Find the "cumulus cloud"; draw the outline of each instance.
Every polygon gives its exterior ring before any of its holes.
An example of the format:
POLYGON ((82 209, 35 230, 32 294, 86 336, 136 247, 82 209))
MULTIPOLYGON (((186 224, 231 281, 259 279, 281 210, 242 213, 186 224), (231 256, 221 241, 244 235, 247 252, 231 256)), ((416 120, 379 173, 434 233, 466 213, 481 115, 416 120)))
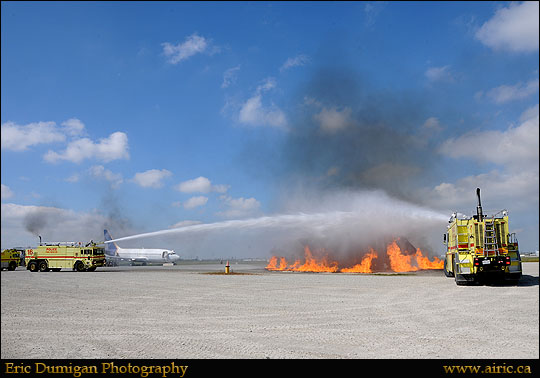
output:
POLYGON ((171 176, 172 174, 171 172, 165 169, 160 170, 156 169, 152 169, 144 172, 140 172, 135 174, 135 175, 131 181, 142 187, 159 188, 163 186, 163 182, 162 181, 166 178, 171 176))
POLYGON ((523 112, 520 118, 520 124, 516 126, 511 125, 505 130, 494 130, 471 132, 456 138, 452 138, 441 145, 439 152, 450 158, 458 159, 464 164, 471 160, 491 164, 497 166, 487 172, 469 175, 459 178, 452 182, 443 182, 431 188, 418 192, 419 196, 424 203, 433 207, 458 210, 475 202, 474 193, 477 187, 484 188, 483 193, 484 203, 512 203, 512 210, 525 210, 538 204, 539 182, 539 119, 538 104, 523 112))
POLYGON ((257 126, 260 125, 264 126, 283 127, 286 125, 286 118, 284 113, 280 108, 273 104, 269 106, 263 106, 262 101, 262 96, 259 94, 248 99, 243 105, 239 114, 239 121, 245 124, 257 126))
POLYGON ((55 122, 38 122, 25 125, 19 125, 13 122, 7 122, 2 124, 1 129, 1 148, 6 150, 19 151, 27 150, 29 147, 40 144, 46 144, 56 142, 63 142, 66 138, 65 133, 59 128, 57 126, 55 122))
MULTIPOLYGON (((475 191, 477 187, 482 188, 482 198, 483 204, 494 203, 504 204, 501 206, 511 206, 512 210, 528 210, 534 203, 537 207, 538 201, 538 172, 530 171, 512 171, 495 169, 488 172, 475 175, 469 175, 458 179, 454 182, 444 182, 436 186, 431 191, 423 192, 423 202, 434 208, 456 210, 471 208, 473 210, 472 204, 476 204, 475 191)), ((499 210, 488 205, 487 210, 499 210)))
POLYGON ((425 73, 426 78, 427 78, 431 81, 435 82, 436 81, 445 81, 449 82, 454 81, 455 78, 453 74, 450 69, 450 68, 449 64, 445 66, 428 68, 425 73))
POLYGON ((1 198, 2 200, 10 198, 15 194, 13 192, 7 185, 1 184, 1 198))
POLYGON ((204 53, 212 54, 218 52, 219 48, 213 45, 210 40, 195 33, 185 38, 184 42, 175 45, 168 42, 162 43, 163 50, 163 54, 168 58, 168 62, 172 64, 176 64, 189 58, 197 54, 204 53))
POLYGON ((200 176, 200 177, 190 180, 185 181, 177 185, 175 188, 177 190, 184 193, 206 193, 213 192, 224 193, 228 190, 228 186, 224 185, 212 185, 211 181, 207 177, 200 176))
POLYGON ((61 124, 63 126, 66 133, 67 134, 71 136, 77 136, 85 134, 85 126, 79 119, 75 118, 71 118, 61 124))
POLYGON ((426 130, 430 130, 435 132, 439 132, 443 129, 440 123, 438 118, 434 117, 430 117, 423 123, 422 128, 426 130))
POLYGON ((524 83, 520 82, 512 86, 504 85, 494 88, 490 90, 485 95, 496 103, 500 104, 512 101, 519 100, 526 98, 534 94, 538 91, 539 86, 538 79, 534 79, 524 83))
POLYGON ((86 137, 81 137, 86 135, 85 124, 76 118, 72 118, 62 122, 60 127, 54 122, 37 122, 24 125, 19 125, 13 122, 7 122, 1 125, 1 141, 2 149, 16 151, 24 151, 33 146, 40 144, 47 144, 68 141, 66 149, 62 152, 50 149, 43 157, 46 162, 54 163, 63 160, 78 163, 86 159, 94 158, 101 161, 106 162, 118 159, 129 159, 127 134, 120 132, 113 133, 107 138, 100 139, 97 143, 86 137))
POLYGON ((207 178, 201 176, 195 179, 185 181, 181 183, 177 186, 177 190, 181 192, 188 193, 198 192, 207 193, 211 190, 211 181, 207 178))
POLYGON ((204 206, 207 202, 209 197, 201 196, 190 197, 187 201, 185 201, 183 205, 185 209, 192 209, 197 207, 204 206))
POLYGON ((78 163, 86 159, 91 159, 91 158, 105 162, 108 162, 119 159, 129 159, 128 144, 128 138, 126 134, 122 132, 114 132, 107 138, 102 138, 96 143, 88 138, 82 138, 74 140, 68 143, 67 147, 64 151, 59 153, 50 149, 44 156, 44 160, 51 163, 55 163, 62 160, 78 163))
POLYGON ((80 178, 79 174, 76 173, 64 179, 64 181, 72 183, 78 182, 80 178))
POLYGON ((229 196, 221 196, 220 198, 227 209, 225 211, 219 212, 216 214, 228 218, 240 218, 253 215, 259 211, 260 207, 260 202, 253 198, 242 198, 244 197, 237 198, 233 198, 229 196))
POLYGON ((312 118, 319 127, 319 130, 324 134, 334 134, 340 131, 342 131, 355 124, 352 114, 352 109, 347 106, 326 106, 322 103, 314 98, 310 97, 304 97, 304 105, 315 107, 316 111, 312 118))
POLYGON ((92 166, 89 170, 89 172, 94 178, 99 179, 103 179, 109 182, 112 188, 115 189, 119 187, 119 185, 123 183, 123 179, 122 175, 118 173, 114 173, 101 165, 92 166))
POLYGON ((323 107, 320 112, 314 115, 313 118, 319 125, 321 131, 325 133, 333 134, 350 126, 354 124, 354 122, 351 116, 352 112, 351 108, 347 107, 340 108, 334 107, 329 108, 323 107))
POLYGON ((470 158, 511 168, 519 169, 525 166, 538 168, 539 150, 539 128, 538 105, 535 106, 525 111, 521 118, 522 123, 515 127, 511 125, 504 131, 495 130, 479 131, 467 133, 457 138, 452 138, 443 143, 440 148, 441 153, 450 157, 459 158, 470 158))
POLYGON ((285 114, 279 107, 272 103, 268 105, 263 105, 263 94, 276 87, 276 82, 274 78, 267 78, 257 88, 255 94, 243 103, 240 109, 238 119, 241 123, 254 126, 286 127, 287 122, 285 114))
POLYGON ((495 15, 481 26, 474 36, 485 45, 495 50, 518 52, 529 52, 538 51, 539 45, 539 3, 535 1, 528 1, 520 3, 513 2, 507 7, 503 7, 496 11, 495 15))
POLYGON ((301 54, 294 57, 289 57, 280 68, 280 72, 282 72, 291 68, 299 66, 303 66, 309 63, 310 60, 308 56, 303 54, 301 54))

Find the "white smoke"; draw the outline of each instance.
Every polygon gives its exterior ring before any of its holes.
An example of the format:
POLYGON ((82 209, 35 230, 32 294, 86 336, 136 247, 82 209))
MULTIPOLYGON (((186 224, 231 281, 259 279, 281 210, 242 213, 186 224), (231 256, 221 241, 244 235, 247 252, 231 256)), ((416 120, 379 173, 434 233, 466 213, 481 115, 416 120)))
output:
POLYGON ((286 252, 299 247, 304 243, 320 243, 336 252, 349 251, 352 247, 369 245, 390 237, 405 237, 416 246, 422 245, 426 250, 432 250, 423 235, 444 233, 444 226, 448 216, 444 214, 390 197, 384 191, 345 191, 307 195, 304 190, 301 195, 291 196, 285 206, 287 211, 283 213, 247 219, 198 224, 117 238, 113 241, 119 242, 137 239, 160 237, 161 241, 172 240, 188 249, 191 244, 196 243, 197 255, 205 257, 241 256, 250 257, 266 257, 273 251, 278 250, 286 252))

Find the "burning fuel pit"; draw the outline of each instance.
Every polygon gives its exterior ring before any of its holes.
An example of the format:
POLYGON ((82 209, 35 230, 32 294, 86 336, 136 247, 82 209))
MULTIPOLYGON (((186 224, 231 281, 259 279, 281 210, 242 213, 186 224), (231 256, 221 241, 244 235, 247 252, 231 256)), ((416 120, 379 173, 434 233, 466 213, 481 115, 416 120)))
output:
POLYGON ((270 271, 324 272, 337 273, 357 273, 394 272, 413 272, 421 270, 443 269, 444 261, 436 257, 431 260, 420 249, 415 247, 407 240, 403 238, 396 238, 383 247, 373 248, 369 247, 367 251, 355 253, 345 258, 332 258, 330 253, 324 249, 317 249, 313 251, 308 245, 304 246, 304 259, 288 259, 282 256, 272 256, 266 269, 270 271))

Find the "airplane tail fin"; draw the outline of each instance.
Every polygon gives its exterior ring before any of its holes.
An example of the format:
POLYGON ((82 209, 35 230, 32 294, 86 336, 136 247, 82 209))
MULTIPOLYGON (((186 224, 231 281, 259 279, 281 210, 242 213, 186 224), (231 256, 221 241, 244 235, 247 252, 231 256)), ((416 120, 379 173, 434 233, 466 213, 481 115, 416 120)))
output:
MULTIPOLYGON (((117 251, 119 247, 116 243, 112 242, 113 243, 105 243, 105 254, 109 256, 115 256, 117 251)), ((105 241, 106 241, 114 240, 106 229, 104 231, 104 235, 105 241)))

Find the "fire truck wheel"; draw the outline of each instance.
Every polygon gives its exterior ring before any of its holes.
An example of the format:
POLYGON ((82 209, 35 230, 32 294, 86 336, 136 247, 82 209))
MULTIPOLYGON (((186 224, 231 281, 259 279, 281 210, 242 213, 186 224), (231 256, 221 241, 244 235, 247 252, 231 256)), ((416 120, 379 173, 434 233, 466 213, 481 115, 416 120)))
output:
POLYGON ((28 269, 32 272, 37 272, 38 270, 38 266, 37 262, 33 261, 28 264, 28 269))
POLYGON ((80 261, 78 261, 75 265, 75 270, 79 272, 82 272, 86 270, 84 264, 80 261))
POLYGON ((41 261, 39 264, 39 268, 40 272, 44 272, 48 271, 48 266, 46 261, 41 261))
POLYGON ((17 265, 16 264, 15 262, 10 262, 9 267, 8 265, 8 269, 9 271, 13 271, 15 270, 17 265))

